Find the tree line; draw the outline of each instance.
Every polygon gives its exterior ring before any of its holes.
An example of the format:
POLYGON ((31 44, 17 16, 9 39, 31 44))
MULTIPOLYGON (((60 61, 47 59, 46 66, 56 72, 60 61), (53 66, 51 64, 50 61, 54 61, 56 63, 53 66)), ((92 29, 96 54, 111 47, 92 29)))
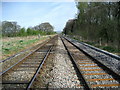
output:
POLYGON ((33 27, 29 27, 26 29, 17 24, 17 22, 3 21, 2 24, 2 30, 1 28, 2 32, 2 36, 12 37, 19 36, 23 36, 34 35, 38 35, 38 34, 42 35, 46 35, 55 34, 53 26, 48 23, 49 22, 43 23, 33 27))
POLYGON ((113 47, 119 50, 120 50, 120 1, 118 2, 85 2, 76 2, 77 5, 76 5, 78 9, 78 13, 75 19, 70 20, 66 23, 66 27, 64 28, 63 33, 67 34, 68 35, 74 36, 74 37, 83 41, 94 43, 96 44, 94 45, 104 46, 108 46, 113 47))

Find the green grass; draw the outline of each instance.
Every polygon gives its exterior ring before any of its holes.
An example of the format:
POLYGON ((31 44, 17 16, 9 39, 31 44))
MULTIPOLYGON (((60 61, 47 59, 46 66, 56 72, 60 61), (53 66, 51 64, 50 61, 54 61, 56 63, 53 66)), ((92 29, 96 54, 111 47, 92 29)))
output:
POLYGON ((87 44, 95 46, 95 43, 93 42, 85 42, 83 43, 87 43, 87 44))
MULTIPOLYGON (((89 44, 98 48, 99 48, 103 50, 105 50, 112 53, 119 53, 120 51, 120 50, 116 49, 115 47, 109 46, 104 46, 96 45, 95 43, 87 42, 87 44, 89 44)), ((85 43, 86 43, 86 42, 85 41, 85 43)))
POLYGON ((16 52, 16 53, 20 51, 18 50, 21 50, 25 47, 40 40, 45 39, 43 38, 39 39, 35 39, 27 40, 21 40, 10 42, 3 42, 2 51, 3 56, 4 55, 14 53, 12 52, 16 52))
MULTIPOLYGON (((109 46, 104 46, 96 45, 96 43, 92 42, 90 42, 86 41, 88 42, 84 41, 80 41, 86 43, 90 45, 94 46, 103 50, 105 50, 112 53, 120 53, 120 50, 116 49, 115 47, 109 46)), ((81 40, 74 38, 72 38, 78 40, 79 41, 81 40)))

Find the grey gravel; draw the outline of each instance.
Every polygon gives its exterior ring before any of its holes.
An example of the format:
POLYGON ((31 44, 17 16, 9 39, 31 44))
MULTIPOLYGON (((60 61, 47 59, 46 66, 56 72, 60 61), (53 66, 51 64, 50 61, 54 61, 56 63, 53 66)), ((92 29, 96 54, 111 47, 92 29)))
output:
POLYGON ((55 57, 54 62, 55 65, 54 65, 52 73, 53 73, 53 81, 51 83, 51 87, 58 88, 83 88, 78 85, 80 85, 80 81, 78 79, 77 75, 74 73, 76 73, 72 64, 72 63, 69 58, 62 42, 59 37, 58 40, 58 44, 55 57))
MULTIPOLYGON (((69 50, 73 56, 76 62, 79 63, 79 67, 80 65, 79 69, 81 70, 81 72, 86 80, 88 84, 89 82, 90 86, 94 85, 98 85, 111 84, 119 84, 119 82, 115 80, 106 80, 100 81, 102 80, 93 81, 89 81, 89 79, 100 79, 113 78, 112 76, 108 74, 100 67, 90 59, 89 58, 83 58, 86 56, 82 55, 83 56, 80 55, 82 52, 77 49, 74 47, 73 46, 73 45, 67 42, 66 41, 67 46, 72 47, 70 48, 69 49, 69 50), (97 66, 98 69, 102 69, 101 70, 87 71, 83 71, 86 69, 91 69, 89 68, 96 69, 96 67, 92 67, 88 68, 89 67, 83 67, 86 66, 97 66), (99 73, 104 73, 100 75, 92 75, 94 74, 98 74, 99 73), (88 59, 86 60, 90 62, 87 62, 86 62, 83 60, 88 59), (81 53, 77 55, 76 55, 76 51, 77 53, 81 53), (84 75, 86 74, 92 74, 90 75, 84 75), (73 49, 76 49, 76 50, 73 51, 73 49), (91 63, 93 64, 88 64, 91 63), (83 63, 85 64, 82 64, 83 63)), ((110 88, 120 88, 119 86, 107 86, 110 88)), ((99 87, 100 88, 104 88, 104 86, 97 86, 97 89, 99 87)), ((112 63, 114 65, 116 64, 112 61, 113 62, 109 62, 107 63, 112 63)), ((86 50, 86 47, 82 46, 85 47, 81 49, 86 50)), ((88 53, 91 53, 89 52, 85 51, 88 53)))
MULTIPOLYGON (((120 60, 113 58, 103 53, 99 52, 97 52, 97 51, 90 48, 76 41, 73 41, 73 40, 69 38, 70 41, 75 42, 73 43, 82 49, 82 50, 86 52, 90 55, 94 57, 94 58, 98 60, 105 65, 110 68, 114 71, 120 75, 120 60)), ((101 51, 103 51, 102 49, 101 51)), ((107 53, 109 53, 108 51, 107 53)), ((87 45, 87 44, 86 43, 86 45, 87 45)), ((94 46, 94 48, 95 48, 95 47, 94 46)), ((106 52, 106 51, 105 50, 105 52, 106 52)), ((116 56, 117 56, 117 55, 116 54, 116 56)))
POLYGON ((31 72, 25 71, 16 71, 18 72, 13 72, 9 73, 5 76, 2 78, 7 81, 9 80, 10 81, 25 81, 23 80, 27 81, 30 81, 31 78, 34 74, 34 72, 29 71, 31 72))

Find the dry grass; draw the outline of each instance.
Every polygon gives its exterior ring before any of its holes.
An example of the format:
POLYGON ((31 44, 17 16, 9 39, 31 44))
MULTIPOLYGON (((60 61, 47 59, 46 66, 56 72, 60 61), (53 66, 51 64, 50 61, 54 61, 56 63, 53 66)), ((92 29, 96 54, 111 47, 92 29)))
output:
POLYGON ((23 37, 6 37, 2 38, 2 42, 4 43, 5 42, 10 42, 20 40, 27 40, 34 39, 38 39, 38 36, 27 36, 23 37))
POLYGON ((25 37, 6 37, 2 38, 2 54, 0 58, 2 58, 2 60, 3 60, 19 52, 31 47, 38 44, 39 43, 40 43, 50 37, 46 36, 41 36, 40 40, 38 37, 39 36, 27 36, 25 37))

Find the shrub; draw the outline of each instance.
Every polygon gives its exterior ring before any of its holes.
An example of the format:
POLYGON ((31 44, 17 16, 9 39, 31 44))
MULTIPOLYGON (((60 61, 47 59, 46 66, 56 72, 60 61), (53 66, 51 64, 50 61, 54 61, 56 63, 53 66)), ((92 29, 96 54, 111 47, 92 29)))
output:
POLYGON ((109 46, 106 46, 102 47, 102 49, 110 52, 115 52, 116 51, 115 48, 109 46))

